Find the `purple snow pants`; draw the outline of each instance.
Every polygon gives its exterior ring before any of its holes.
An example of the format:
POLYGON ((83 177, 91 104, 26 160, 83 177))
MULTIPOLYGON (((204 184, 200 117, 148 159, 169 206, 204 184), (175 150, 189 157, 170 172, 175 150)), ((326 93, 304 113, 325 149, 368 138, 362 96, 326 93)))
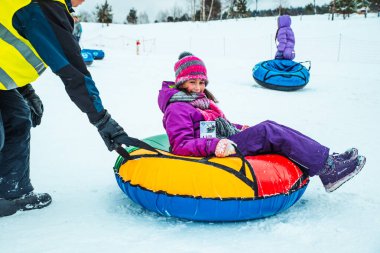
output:
POLYGON ((235 142, 244 155, 253 155, 269 153, 276 153, 287 157, 307 169, 310 176, 318 175, 320 170, 322 169, 329 155, 329 148, 325 147, 314 140, 288 127, 284 126, 272 121, 265 121, 229 137, 229 139, 235 142))

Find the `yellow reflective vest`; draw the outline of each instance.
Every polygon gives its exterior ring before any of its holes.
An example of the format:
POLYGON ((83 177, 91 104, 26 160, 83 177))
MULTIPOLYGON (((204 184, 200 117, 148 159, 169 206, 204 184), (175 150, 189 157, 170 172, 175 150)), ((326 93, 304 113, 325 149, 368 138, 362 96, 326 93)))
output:
MULTIPOLYGON (((12 19, 15 13, 20 9, 31 3, 31 0, 0 0, 0 90, 8 90, 23 86, 36 80, 42 73, 46 69, 46 65, 28 40, 22 37, 15 29, 12 24, 12 19)), ((54 0, 62 3, 66 5, 65 0, 54 0)))

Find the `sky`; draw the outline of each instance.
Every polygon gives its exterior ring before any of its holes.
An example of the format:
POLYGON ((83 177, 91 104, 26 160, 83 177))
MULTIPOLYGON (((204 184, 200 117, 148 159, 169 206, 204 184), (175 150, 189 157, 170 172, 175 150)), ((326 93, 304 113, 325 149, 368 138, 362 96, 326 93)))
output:
MULTIPOLYGON (((170 11, 176 5, 183 8, 185 10, 189 9, 188 0, 160 0, 156 1, 150 0, 108 0, 108 2, 112 7, 114 15, 114 22, 121 23, 125 20, 128 13, 131 8, 135 8, 138 12, 145 12, 148 14, 150 22, 153 22, 157 18, 157 14, 161 11, 168 10, 170 11)), ((81 6, 77 8, 78 12, 82 10, 90 11, 90 12, 94 11, 96 6, 104 3, 106 0, 86 0, 81 6)), ((280 0, 262 0, 258 0, 258 9, 268 9, 273 8, 279 4, 280 0)), ((281 1, 289 6, 304 6, 310 3, 313 3, 313 0, 281 0, 281 1)), ((315 0, 316 5, 322 5, 326 3, 330 2, 330 0, 315 0)), ((248 0, 251 9, 255 9, 255 0, 248 0)))

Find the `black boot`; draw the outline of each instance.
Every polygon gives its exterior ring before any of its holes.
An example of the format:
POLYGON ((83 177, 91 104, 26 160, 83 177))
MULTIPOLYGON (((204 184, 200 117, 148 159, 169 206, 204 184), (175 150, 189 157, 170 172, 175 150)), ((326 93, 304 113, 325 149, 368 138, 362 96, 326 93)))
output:
POLYGON ((23 210, 24 211, 43 208, 47 206, 51 203, 52 199, 51 196, 47 193, 37 193, 31 192, 29 193, 24 195, 18 198, 12 200, 16 206, 18 211, 19 210, 23 210))
POLYGON ((47 206, 51 203, 52 199, 50 195, 47 193, 37 193, 31 192, 29 193, 24 195, 18 198, 14 199, 0 199, 0 217, 2 217, 12 215, 19 211, 23 210, 24 211, 43 208, 47 206))
POLYGON ((16 204, 13 201, 4 199, 0 199, 0 217, 2 217, 12 215, 17 212, 18 208, 17 210, 16 204))

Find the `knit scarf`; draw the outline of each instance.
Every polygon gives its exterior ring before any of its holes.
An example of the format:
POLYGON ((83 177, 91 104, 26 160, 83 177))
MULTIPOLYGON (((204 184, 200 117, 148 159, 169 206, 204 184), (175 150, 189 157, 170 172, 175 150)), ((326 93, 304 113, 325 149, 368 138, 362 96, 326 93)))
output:
POLYGON ((180 91, 172 96, 169 102, 188 102, 199 111, 203 116, 206 121, 215 121, 216 125, 216 138, 227 138, 241 131, 238 129, 226 119, 224 113, 216 106, 215 102, 205 97, 204 93, 192 93, 188 94, 182 91, 180 91))

